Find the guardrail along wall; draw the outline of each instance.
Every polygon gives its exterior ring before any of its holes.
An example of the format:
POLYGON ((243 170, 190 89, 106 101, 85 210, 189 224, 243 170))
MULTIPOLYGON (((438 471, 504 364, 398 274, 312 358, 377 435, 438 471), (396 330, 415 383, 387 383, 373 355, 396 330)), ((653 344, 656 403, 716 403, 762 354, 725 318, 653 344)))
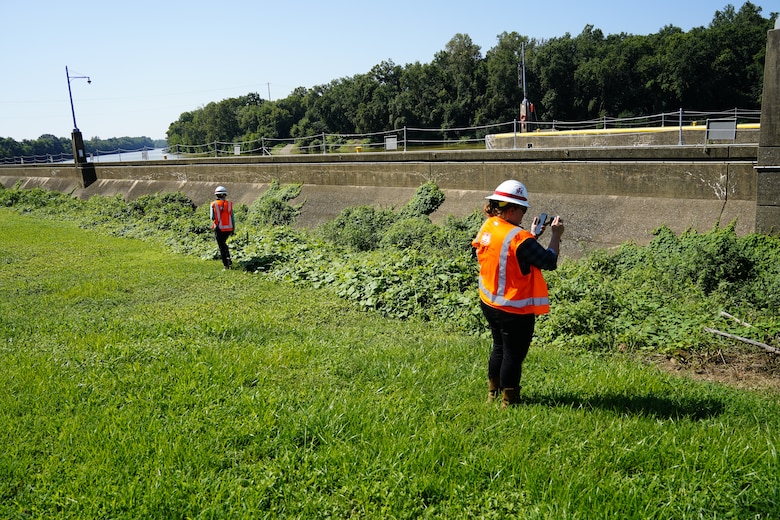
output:
POLYGON ((21 180, 23 188, 39 187, 70 193, 78 197, 124 195, 128 200, 148 193, 182 191, 198 205, 210 201, 216 184, 226 185, 232 200, 250 205, 274 179, 282 184, 302 183, 302 193, 296 203, 306 202, 297 225, 311 228, 335 217, 344 208, 363 204, 381 207, 398 207, 406 203, 422 183, 434 181, 443 189, 448 199, 432 217, 438 221, 449 215, 462 217, 482 208, 485 196, 505 179, 519 179, 529 190, 532 207, 526 225, 537 213, 560 214, 567 225, 562 254, 575 257, 594 249, 613 247, 625 242, 647 243, 658 226, 666 225, 678 233, 690 228, 703 231, 735 221, 738 234, 754 232, 756 225, 756 146, 730 146, 539 149, 444 152, 383 153, 283 156, 89 164, 83 170, 72 165, 16 165, 0 167, 0 182, 8 188, 21 180))

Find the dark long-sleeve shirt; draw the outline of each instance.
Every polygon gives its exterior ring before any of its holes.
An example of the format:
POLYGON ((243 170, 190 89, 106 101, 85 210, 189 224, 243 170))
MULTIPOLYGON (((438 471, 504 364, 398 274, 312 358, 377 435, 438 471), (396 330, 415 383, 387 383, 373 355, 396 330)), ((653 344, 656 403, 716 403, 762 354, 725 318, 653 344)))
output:
POLYGON ((530 264, 544 270, 554 270, 557 268, 558 254, 555 250, 544 248, 537 240, 529 238, 523 241, 516 250, 516 254, 522 273, 527 275, 530 271, 530 264))

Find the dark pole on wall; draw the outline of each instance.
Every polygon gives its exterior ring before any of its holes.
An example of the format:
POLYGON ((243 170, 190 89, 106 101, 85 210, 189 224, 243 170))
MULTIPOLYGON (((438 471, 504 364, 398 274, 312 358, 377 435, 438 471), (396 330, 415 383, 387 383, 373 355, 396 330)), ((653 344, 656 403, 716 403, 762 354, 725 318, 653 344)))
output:
POLYGON ((77 165, 82 165, 87 162, 87 158, 82 135, 76 123, 75 111, 72 96, 71 79, 87 79, 88 84, 91 84, 91 80, 89 76, 85 76, 81 75, 77 76, 70 76, 68 68, 66 65, 66 74, 68 86, 70 103, 73 121, 72 142, 74 161, 77 165))

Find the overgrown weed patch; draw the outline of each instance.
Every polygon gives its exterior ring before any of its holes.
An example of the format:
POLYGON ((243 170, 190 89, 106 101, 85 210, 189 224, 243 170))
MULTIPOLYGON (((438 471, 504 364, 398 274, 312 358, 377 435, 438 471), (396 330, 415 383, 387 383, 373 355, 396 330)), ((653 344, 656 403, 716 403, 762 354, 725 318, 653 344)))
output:
MULTIPOLYGON (((737 238, 733 224, 701 233, 690 230, 677 237, 666 227, 659 228, 648 246, 626 244, 613 253, 598 252, 578 261, 562 261, 557 271, 547 273, 554 312, 539 319, 538 334, 542 341, 591 350, 672 354, 679 351, 704 352, 729 343, 704 331, 705 327, 726 328, 728 332, 777 346, 780 341, 780 323, 775 312, 780 306, 780 238, 756 234, 737 238), (752 325, 745 327, 721 320, 720 311, 727 311, 752 325)), ((237 266, 271 280, 281 280, 312 288, 328 287, 363 310, 378 310, 390 318, 419 318, 446 324, 454 330, 480 334, 484 331, 475 293, 477 269, 469 243, 482 221, 477 212, 463 219, 448 218, 442 225, 433 224, 428 217, 445 200, 442 192, 432 182, 422 185, 413 199, 401 209, 347 208, 337 219, 310 233, 290 227, 302 206, 289 206, 301 187, 273 185, 252 207, 238 206, 239 230, 230 243, 237 266)), ((182 194, 159 194, 125 202, 117 197, 79 201, 67 195, 39 190, 14 189, 0 190, 0 204, 25 214, 71 220, 88 229, 162 243, 176 252, 212 260, 217 254, 204 207, 197 208, 182 194)))

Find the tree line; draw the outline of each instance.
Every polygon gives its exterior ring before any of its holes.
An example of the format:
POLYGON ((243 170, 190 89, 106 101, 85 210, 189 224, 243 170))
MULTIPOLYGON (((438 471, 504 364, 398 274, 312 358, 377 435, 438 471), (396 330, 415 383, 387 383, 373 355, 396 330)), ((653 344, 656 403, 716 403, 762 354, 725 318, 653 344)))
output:
MULTIPOLYGON (((72 156, 72 144, 70 138, 58 137, 51 134, 43 134, 38 139, 18 141, 10 138, 0 138, 0 157, 5 158, 39 156, 72 156)), ((120 149, 125 150, 139 150, 145 148, 161 147, 165 145, 165 141, 155 141, 148 137, 119 137, 104 139, 94 137, 83 142, 87 153, 108 152, 120 149)))
MULTIPOLYGON (((771 30, 778 13, 763 17, 762 8, 746 1, 738 11, 730 4, 715 13, 709 26, 684 31, 670 24, 651 35, 607 34, 588 24, 580 34, 539 40, 508 31, 497 36, 497 44, 483 55, 467 34, 457 33, 429 63, 414 62, 403 66, 384 60, 366 72, 309 88, 299 87, 282 100, 270 101, 255 93, 211 103, 180 115, 167 129, 168 146, 310 137, 324 133, 365 134, 404 128, 449 129, 480 127, 517 120, 524 97, 533 105, 530 121, 579 121, 610 117, 631 117, 679 110, 718 111, 731 108, 760 109, 767 30, 771 30), (523 55, 525 59, 526 93, 520 80, 523 55)), ((0 157, 71 153, 70 139, 46 134, 35 140, 21 142, 0 138, 0 157)), ((147 138, 94 139, 84 142, 88 152, 158 145, 147 138)))
POLYGON ((746 1, 738 11, 730 4, 716 13, 708 27, 698 27, 686 32, 670 24, 647 36, 622 33, 609 36, 588 24, 578 36, 565 35, 543 41, 510 32, 499 34, 497 45, 483 54, 467 34, 456 34, 429 64, 417 62, 401 66, 386 60, 373 67, 369 72, 339 79, 308 89, 300 86, 285 98, 269 102, 256 93, 211 103, 184 114, 167 129, 168 146, 258 140, 262 138, 301 138, 325 133, 358 134, 388 131, 405 127, 439 129, 476 127, 517 120, 524 96, 534 105, 530 121, 580 121, 604 117, 630 117, 684 109, 707 111, 735 108, 760 109, 767 31, 773 27, 777 12, 765 18, 758 6, 746 1), (520 74, 524 55, 527 92, 523 92, 520 74))

